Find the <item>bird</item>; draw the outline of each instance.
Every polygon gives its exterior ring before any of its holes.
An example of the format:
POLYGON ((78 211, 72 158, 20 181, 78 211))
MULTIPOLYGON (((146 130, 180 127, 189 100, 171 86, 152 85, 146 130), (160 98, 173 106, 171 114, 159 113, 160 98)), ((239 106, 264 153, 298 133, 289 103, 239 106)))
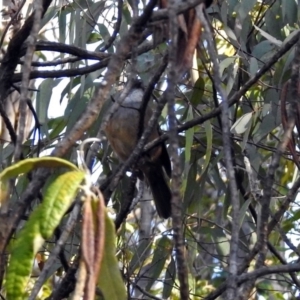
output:
MULTIPOLYGON (((114 152, 122 162, 126 161, 133 151, 137 144, 139 136, 140 124, 144 124, 143 127, 146 128, 151 117, 152 113, 152 108, 148 105, 144 113, 141 108, 144 90, 140 82, 136 82, 119 107, 113 114, 109 120, 104 130, 107 138, 114 152), (140 117, 144 117, 144 123, 140 122, 140 117)), ((143 153, 137 163, 137 168, 139 179, 145 179, 151 190, 158 215, 162 218, 166 219, 171 216, 171 202, 172 194, 168 182, 168 177, 171 178, 171 164, 165 143, 161 143, 145 153, 143 153)), ((161 135, 158 123, 150 134, 148 141, 149 143, 161 135)))

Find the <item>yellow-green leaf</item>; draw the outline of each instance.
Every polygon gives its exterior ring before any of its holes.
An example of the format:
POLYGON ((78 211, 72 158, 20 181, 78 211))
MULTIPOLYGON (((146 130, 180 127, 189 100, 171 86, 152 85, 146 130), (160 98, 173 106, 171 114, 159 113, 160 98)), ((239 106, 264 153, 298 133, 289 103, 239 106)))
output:
POLYGON ((45 194, 44 199, 39 209, 40 229, 42 236, 46 239, 50 237, 55 229, 59 224, 62 218, 72 203, 77 193, 79 187, 85 176, 85 173, 80 171, 73 171, 62 174, 58 177, 53 183, 49 185, 45 194))
POLYGON ((31 215, 28 221, 18 235, 15 243, 13 246, 8 269, 6 276, 6 282, 7 300, 21 300, 25 299, 25 292, 33 264, 34 258, 36 254, 47 238, 51 237, 55 229, 59 224, 65 213, 70 206, 85 175, 85 173, 80 171, 71 171, 56 178, 53 183, 50 184, 46 191, 44 200, 31 215))
POLYGON ((39 225, 35 216, 34 215, 32 219, 31 217, 19 235, 15 243, 14 243, 8 268, 6 276, 6 282, 5 286, 7 294, 6 297, 7 300, 21 300, 25 299, 26 289, 33 264, 35 254, 43 244, 44 240, 39 232, 39 225))
POLYGON ((43 157, 39 158, 32 158, 23 160, 4 169, 0 174, 0 203, 6 199, 8 191, 8 183, 9 179, 19 176, 21 174, 27 173, 31 171, 36 168, 42 167, 49 168, 65 167, 70 168, 74 170, 79 170, 76 166, 68 161, 60 158, 52 157, 43 157))

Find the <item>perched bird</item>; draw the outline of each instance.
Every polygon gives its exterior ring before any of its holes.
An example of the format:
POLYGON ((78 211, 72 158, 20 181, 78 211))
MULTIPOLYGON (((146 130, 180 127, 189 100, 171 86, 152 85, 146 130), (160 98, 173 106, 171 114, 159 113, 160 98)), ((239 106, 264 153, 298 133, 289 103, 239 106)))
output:
MULTIPOLYGON (((152 109, 148 106, 144 113, 141 112, 141 107, 144 91, 140 84, 137 83, 128 94, 118 109, 110 119, 105 129, 105 132, 109 142, 114 151, 122 161, 126 161, 134 149, 138 141, 138 137, 140 129, 140 119, 144 114, 144 130, 147 126, 152 114, 152 109)), ((166 219, 170 217, 171 213, 171 192, 167 180, 167 176, 171 178, 171 165, 169 156, 165 144, 162 143, 141 156, 137 164, 138 171, 143 175, 138 177, 141 179, 145 178, 150 187, 153 196, 157 211, 159 216, 166 219)), ((151 132, 148 142, 152 141, 160 136, 158 124, 151 132)))

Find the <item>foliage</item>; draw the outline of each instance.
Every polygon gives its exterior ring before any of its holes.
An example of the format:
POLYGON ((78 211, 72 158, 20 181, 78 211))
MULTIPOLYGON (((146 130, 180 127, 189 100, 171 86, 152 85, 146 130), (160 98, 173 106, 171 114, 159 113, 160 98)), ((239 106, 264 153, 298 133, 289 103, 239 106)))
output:
MULTIPOLYGON (((96 298, 121 299, 126 286, 128 299, 215 299, 219 297, 246 299, 292 299, 299 296, 300 283, 296 272, 300 271, 298 243, 299 215, 299 141, 300 119, 298 82, 299 78, 299 12, 296 0, 217 0, 203 13, 202 1, 196 0, 175 4, 171 1, 114 1, 94 0, 64 1, 36 0, 32 5, 10 4, 3 17, 1 49, 3 53, 0 69, 0 126, 1 184, 0 238, 1 264, 0 281, 8 299, 17 299, 12 281, 20 266, 26 268, 22 284, 31 299, 64 299, 77 291, 75 274, 85 261, 88 271, 96 277, 98 266, 92 266, 94 261, 104 260, 98 281, 88 274, 86 284, 97 283, 96 298), (141 183, 136 186, 135 173, 129 172, 143 150, 151 147, 141 141, 131 159, 121 167, 102 133, 115 100, 114 95, 139 77, 158 104, 154 107, 162 132, 161 140, 166 142, 173 165, 171 186, 174 200, 172 218, 164 221, 158 217, 141 183), (98 137, 102 141, 85 148, 84 160, 91 171, 94 187, 84 191, 87 199, 82 209, 77 202, 67 211, 76 194, 85 173, 78 170, 63 173, 61 157, 68 168, 76 162, 80 143, 90 137, 98 137), (67 189, 62 180, 69 177, 74 171, 81 177, 69 183, 75 188, 63 195, 69 197, 66 207, 49 212, 47 201, 57 183, 62 185, 54 190, 67 189), (116 235, 104 209, 96 199, 100 189, 103 194, 109 215, 115 218, 116 235), (37 246, 32 244, 38 235, 41 239, 37 246), (196 35, 193 25, 202 24, 196 35), (50 226, 44 235, 42 226, 50 226), (50 153, 54 158, 43 158, 50 153)), ((86 293, 95 294, 93 288, 86 293)))

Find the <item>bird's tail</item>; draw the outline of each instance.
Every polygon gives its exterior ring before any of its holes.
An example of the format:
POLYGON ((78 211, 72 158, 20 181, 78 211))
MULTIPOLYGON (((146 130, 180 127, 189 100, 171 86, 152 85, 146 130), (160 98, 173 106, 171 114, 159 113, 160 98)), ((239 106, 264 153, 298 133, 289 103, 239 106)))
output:
POLYGON ((159 216, 166 219, 171 216, 171 198, 172 196, 171 191, 165 177, 163 170, 161 166, 156 164, 155 165, 151 165, 144 168, 143 167, 143 171, 150 187, 153 196, 157 211, 159 216))

